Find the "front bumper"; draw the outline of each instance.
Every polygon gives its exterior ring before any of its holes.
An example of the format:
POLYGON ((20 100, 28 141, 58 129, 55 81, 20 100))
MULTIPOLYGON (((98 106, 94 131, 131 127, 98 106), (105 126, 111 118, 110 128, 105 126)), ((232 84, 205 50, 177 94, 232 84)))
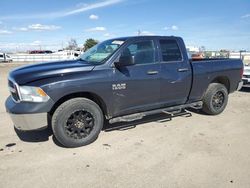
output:
POLYGON ((26 131, 31 130, 37 130, 42 129, 47 127, 48 123, 48 113, 51 109, 53 107, 54 103, 51 99, 48 101, 44 103, 21 102, 18 103, 14 102, 12 98, 8 97, 5 103, 6 110, 10 115, 15 127, 20 130, 26 131))
POLYGON ((243 87, 250 87, 250 78, 244 78, 242 79, 243 83, 243 87))
POLYGON ((16 128, 23 131, 33 130, 37 130, 42 129, 47 127, 47 113, 43 113, 29 114, 17 114, 9 113, 13 123, 16 128))

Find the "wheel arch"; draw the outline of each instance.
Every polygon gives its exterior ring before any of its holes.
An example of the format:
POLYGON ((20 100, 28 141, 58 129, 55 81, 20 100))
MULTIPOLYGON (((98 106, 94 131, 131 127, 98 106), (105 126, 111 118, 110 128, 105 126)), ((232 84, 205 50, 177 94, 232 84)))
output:
POLYGON ((109 114, 107 106, 103 99, 98 95, 94 93, 90 92, 75 92, 66 95, 57 100, 55 104, 53 106, 49 113, 52 116, 57 108, 63 103, 68 100, 79 97, 86 98, 91 100, 95 102, 101 109, 103 113, 106 118, 109 118, 109 114))
POLYGON ((215 78, 210 82, 213 83, 219 83, 224 85, 227 89, 228 93, 230 93, 230 81, 227 76, 219 76, 215 78))

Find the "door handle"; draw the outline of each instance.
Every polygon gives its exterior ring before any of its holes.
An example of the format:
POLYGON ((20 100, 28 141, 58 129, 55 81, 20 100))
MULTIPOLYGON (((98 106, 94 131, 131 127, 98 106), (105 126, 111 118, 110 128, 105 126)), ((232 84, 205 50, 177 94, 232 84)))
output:
POLYGON ((147 74, 149 75, 153 75, 158 74, 158 71, 148 71, 147 74))
POLYGON ((177 72, 186 72, 190 70, 187 68, 181 68, 177 70, 179 71, 177 72))

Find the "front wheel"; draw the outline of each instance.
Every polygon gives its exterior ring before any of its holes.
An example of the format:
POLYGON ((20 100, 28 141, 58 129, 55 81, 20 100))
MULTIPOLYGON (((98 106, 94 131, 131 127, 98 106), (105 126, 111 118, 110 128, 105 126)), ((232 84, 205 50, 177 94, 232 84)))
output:
POLYGON ((103 126, 103 115, 102 111, 98 105, 94 102, 88 99, 84 98, 75 98, 67 101, 62 104, 57 108, 52 117, 52 129, 55 137, 63 146, 68 147, 77 147, 86 145, 94 142, 97 138, 103 126))
POLYGON ((208 88, 203 98, 203 106, 202 110, 206 113, 210 115, 217 115, 224 111, 224 110, 226 107, 228 100, 228 93, 227 89, 223 84, 217 83, 211 83, 208 87, 208 88))

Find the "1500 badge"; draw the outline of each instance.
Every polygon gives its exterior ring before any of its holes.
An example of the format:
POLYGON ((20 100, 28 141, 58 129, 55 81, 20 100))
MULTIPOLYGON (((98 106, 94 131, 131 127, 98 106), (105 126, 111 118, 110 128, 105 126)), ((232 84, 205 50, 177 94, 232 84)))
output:
POLYGON ((126 83, 123 83, 119 84, 112 84, 112 90, 121 90, 126 89, 126 83))

